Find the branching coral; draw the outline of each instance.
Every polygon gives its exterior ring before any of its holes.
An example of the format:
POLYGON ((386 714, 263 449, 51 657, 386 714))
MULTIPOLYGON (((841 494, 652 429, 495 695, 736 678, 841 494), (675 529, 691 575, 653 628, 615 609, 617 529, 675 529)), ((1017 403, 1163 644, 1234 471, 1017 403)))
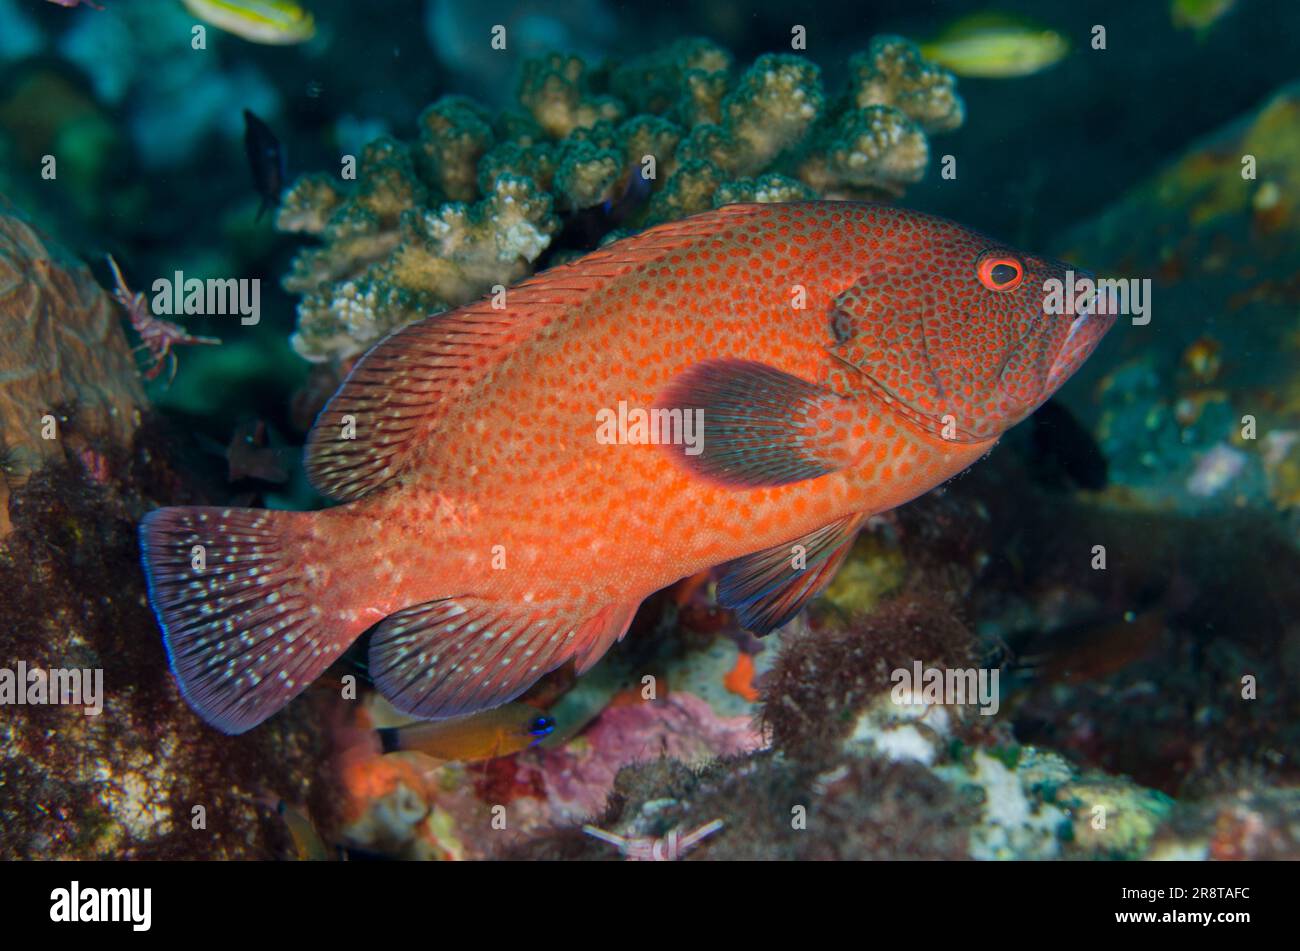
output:
POLYGON ((702 123, 718 123, 720 116, 721 102, 726 93, 733 61, 730 52, 705 39, 687 38, 677 41, 662 50, 633 59, 615 69, 611 79, 612 92, 639 112, 662 115, 681 126, 689 128, 702 123))
POLYGON ((851 95, 855 106, 861 110, 875 105, 897 108, 928 133, 951 131, 960 126, 964 118, 964 104, 956 92, 954 75, 925 60, 914 45, 899 37, 882 36, 874 39, 865 53, 858 54, 850 59, 850 69, 853 75, 851 95))
MULTIPOLYGON (((471 205, 457 200, 430 207, 426 199, 429 189, 417 174, 409 150, 393 139, 382 139, 369 146, 359 162, 357 187, 347 196, 321 175, 300 178, 286 197, 276 223, 283 229, 320 235, 325 246, 300 253, 284 283, 287 290, 304 295, 299 307, 299 329, 291 341, 299 353, 311 360, 351 357, 390 331, 426 315, 479 296, 496 283, 509 284, 525 276, 559 225, 551 210, 552 199, 530 179, 503 172, 496 176, 485 196, 471 205)), ((438 164, 448 182, 462 182, 449 159, 459 148, 444 150, 438 164)))
POLYGON ((613 96, 591 94, 586 64, 576 55, 552 54, 543 58, 526 61, 518 96, 520 102, 544 131, 553 138, 560 139, 569 135, 576 129, 589 127, 600 121, 616 121, 624 115, 625 105, 613 96))
POLYGON ((827 97, 818 66, 800 55, 769 53, 736 75, 729 52, 704 39, 683 39, 656 53, 593 69, 576 56, 555 54, 525 62, 516 98, 521 108, 495 116, 465 96, 445 96, 423 111, 414 145, 383 138, 367 147, 357 166, 356 185, 311 174, 298 180, 285 197, 276 222, 281 230, 316 235, 324 246, 301 251, 283 285, 302 297, 293 345, 308 360, 351 359, 388 332, 428 314, 465 303, 499 284, 507 285, 529 274, 546 251, 557 261, 589 248, 616 227, 623 234, 737 201, 784 201, 817 197, 891 197, 922 177, 929 160, 928 135, 960 126, 964 111, 952 75, 928 62, 906 40, 882 36, 851 61, 851 83, 834 101, 827 97))

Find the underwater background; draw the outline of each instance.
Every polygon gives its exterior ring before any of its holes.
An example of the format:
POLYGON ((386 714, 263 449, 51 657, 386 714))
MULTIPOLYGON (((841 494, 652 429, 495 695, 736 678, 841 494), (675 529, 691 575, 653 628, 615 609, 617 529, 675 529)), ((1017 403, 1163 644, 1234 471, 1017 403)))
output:
POLYGON ((101 707, 19 700, 0 683, 0 858, 763 858, 1300 858, 1300 7, 1289 0, 1193 0, 658 4, 417 0, 269 2, 0 0, 0 668, 102 671, 101 707), (390 741, 405 721, 372 690, 363 651, 351 651, 283 712, 240 737, 213 730, 180 697, 148 598, 136 534, 142 516, 164 504, 321 509, 301 463, 307 430, 357 358, 393 329, 469 302, 629 234, 738 201, 878 200, 934 214, 1102 275, 1150 282, 1146 315, 1125 317, 1055 397, 960 478, 866 524, 839 576, 779 633, 755 639, 717 604, 714 578, 696 576, 645 601, 627 637, 586 674, 560 669, 503 710, 390 741), (1000 702, 897 704, 891 675, 914 666, 999 671, 1000 702), (192 279, 257 283, 256 306, 240 313, 190 314, 168 288, 192 279))

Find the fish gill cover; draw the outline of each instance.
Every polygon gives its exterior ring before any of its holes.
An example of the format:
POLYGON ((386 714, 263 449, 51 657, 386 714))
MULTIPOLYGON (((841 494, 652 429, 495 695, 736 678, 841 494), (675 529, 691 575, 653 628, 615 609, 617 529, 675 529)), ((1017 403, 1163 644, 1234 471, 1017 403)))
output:
POLYGON ((1300 89, 1294 81, 1296 11, 1286 2, 1053 3, 705 4, 694 12, 513 2, 48 2, 0 0, 0 770, 0 857, 61 858, 1297 859, 1300 763, 1300 384, 1300 89))

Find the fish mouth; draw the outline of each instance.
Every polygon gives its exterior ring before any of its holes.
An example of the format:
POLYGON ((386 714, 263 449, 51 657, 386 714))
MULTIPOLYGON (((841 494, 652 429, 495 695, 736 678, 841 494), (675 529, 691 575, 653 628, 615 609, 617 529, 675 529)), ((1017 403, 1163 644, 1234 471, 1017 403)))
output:
MULTIPOLYGON (((1050 367, 1045 383, 1044 400, 1053 393, 1086 361, 1116 320, 1117 314, 1110 310, 1108 300, 1102 295, 1095 293, 1074 309, 1074 317, 1050 367)), ((1096 281, 1090 272, 1078 271, 1079 276, 1096 281)))

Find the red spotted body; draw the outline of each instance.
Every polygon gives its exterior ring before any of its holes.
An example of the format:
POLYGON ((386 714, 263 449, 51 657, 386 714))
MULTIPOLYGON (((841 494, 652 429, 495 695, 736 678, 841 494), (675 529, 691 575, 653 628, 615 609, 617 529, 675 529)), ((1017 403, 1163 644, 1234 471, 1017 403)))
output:
POLYGON ((682 577, 725 562, 718 598, 759 634, 780 626, 831 579, 864 518, 904 503, 966 468, 1047 397, 1085 359, 1112 322, 1105 317, 1043 314, 1043 283, 1066 266, 1008 248, 952 223, 898 208, 845 202, 732 206, 647 231, 511 288, 502 311, 483 301, 400 330, 366 355, 322 414, 309 438, 307 471, 320 491, 346 504, 315 513, 169 508, 151 514, 141 529, 151 593, 182 690, 202 715, 229 733, 248 729, 285 704, 372 625, 371 670, 381 691, 401 710, 425 718, 455 716, 504 703, 568 659, 585 671, 623 634, 642 598, 682 577), (702 426, 698 455, 683 446, 601 441, 598 421, 620 405, 695 413, 702 426))

